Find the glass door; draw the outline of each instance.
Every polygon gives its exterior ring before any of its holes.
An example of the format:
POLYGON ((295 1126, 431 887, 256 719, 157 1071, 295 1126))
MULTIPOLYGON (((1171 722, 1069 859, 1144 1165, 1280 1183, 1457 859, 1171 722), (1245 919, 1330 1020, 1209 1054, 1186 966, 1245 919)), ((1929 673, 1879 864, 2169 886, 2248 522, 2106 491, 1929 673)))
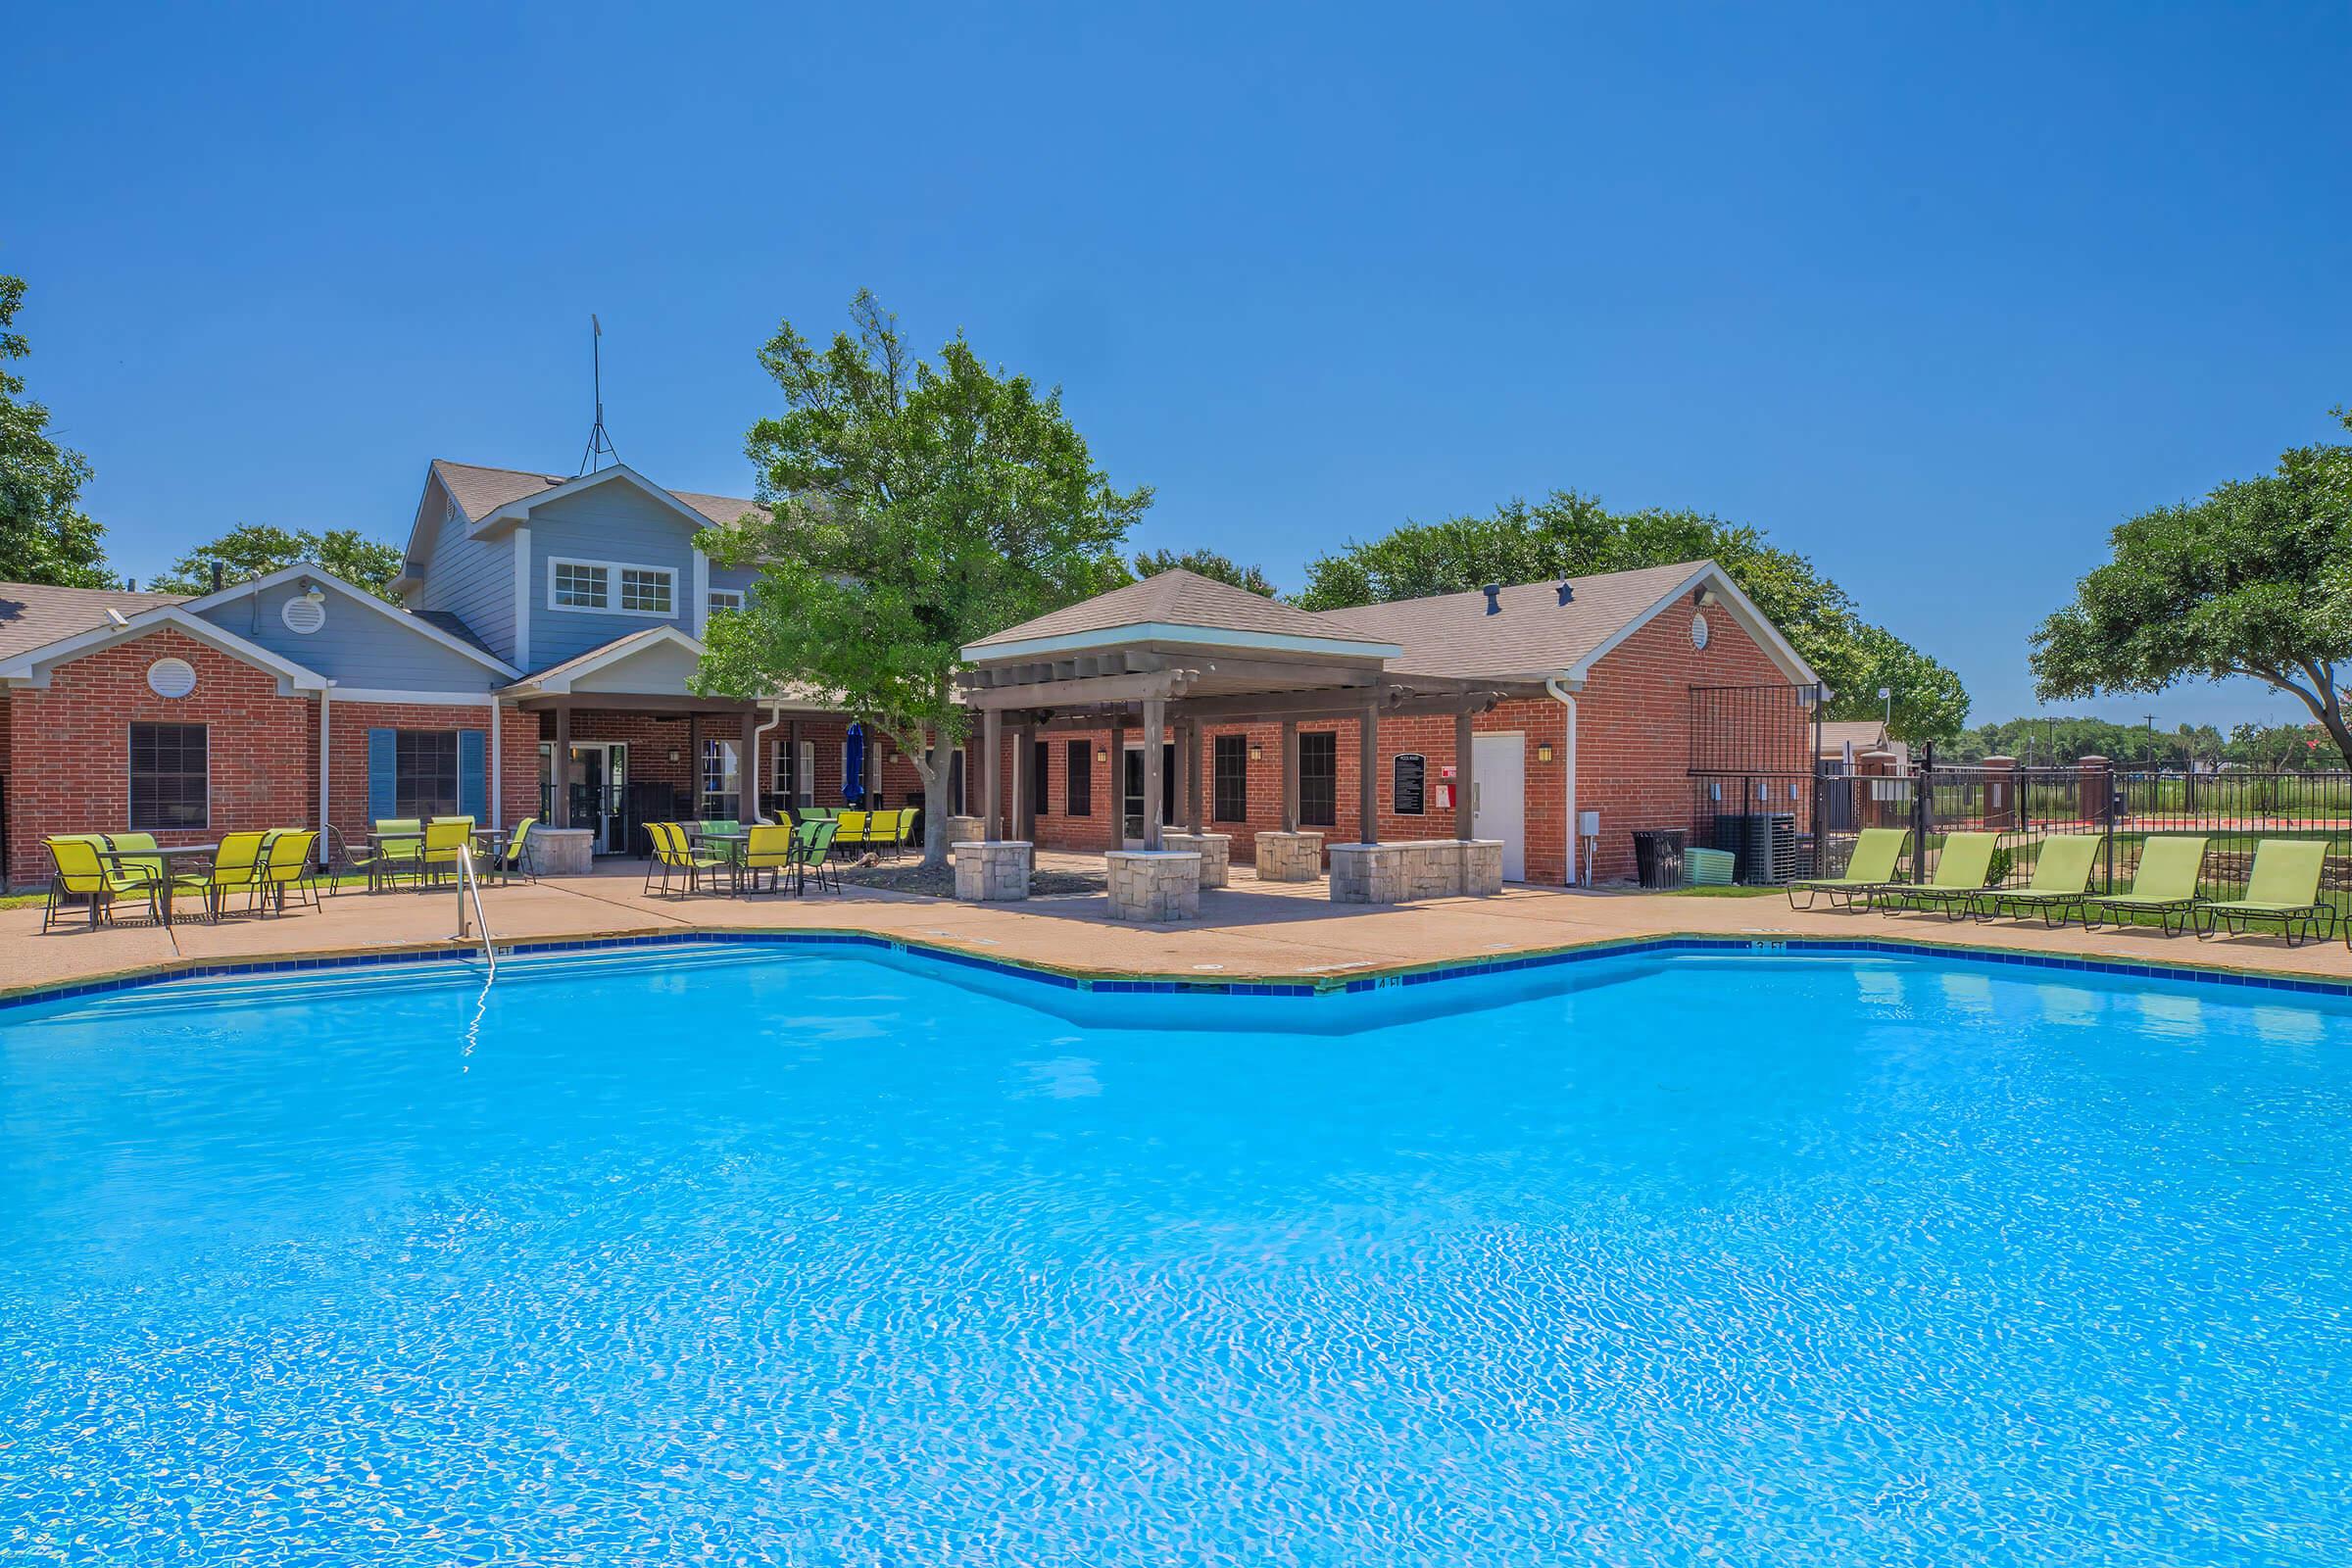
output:
POLYGON ((625 743, 574 742, 568 748, 564 780, 571 826, 590 828, 596 832, 592 847, 596 854, 620 854, 627 848, 627 747, 625 743))

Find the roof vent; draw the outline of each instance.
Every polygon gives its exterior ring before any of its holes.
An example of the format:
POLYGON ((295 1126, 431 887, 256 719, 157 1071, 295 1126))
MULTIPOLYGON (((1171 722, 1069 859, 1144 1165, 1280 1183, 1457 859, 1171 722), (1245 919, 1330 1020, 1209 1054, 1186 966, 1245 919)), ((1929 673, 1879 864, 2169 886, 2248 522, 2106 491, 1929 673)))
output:
POLYGON ((1562 608, 1574 602, 1574 586, 1572 581, 1562 580, 1557 586, 1557 604, 1562 608))
POLYGON ((1491 615, 1498 613, 1500 609, 1498 599, 1500 584, 1491 583, 1484 586, 1483 591, 1487 599, 1486 613, 1491 615))

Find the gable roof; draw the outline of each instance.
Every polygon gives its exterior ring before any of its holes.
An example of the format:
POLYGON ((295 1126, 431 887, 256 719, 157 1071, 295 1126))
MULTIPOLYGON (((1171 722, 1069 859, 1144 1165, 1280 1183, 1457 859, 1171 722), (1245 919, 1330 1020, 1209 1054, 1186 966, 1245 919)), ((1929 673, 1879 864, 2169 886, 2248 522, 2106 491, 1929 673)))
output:
POLYGON ((1500 587, 1496 613, 1489 614, 1483 589, 1315 613, 1314 618, 1394 642, 1402 650, 1391 662, 1392 672, 1454 678, 1538 680, 1560 676, 1577 685, 1605 655, 1665 608, 1701 587, 1709 588, 1792 681, 1812 685, 1819 678, 1723 570, 1709 560, 1567 578, 1575 593, 1568 604, 1558 602, 1559 579, 1500 587))
POLYGON ((185 595, 109 589, 97 590, 20 583, 0 583, 0 659, 8 659, 74 635, 113 624, 107 613, 110 609, 126 617, 157 607, 181 603, 185 595))
POLYGON ((1394 657, 1397 651, 1387 639, 1362 632, 1329 618, 1182 568, 1173 568, 1039 616, 966 645, 965 657, 988 658, 1074 649, 1115 640, 1179 642, 1203 640, 1244 646, 1286 647, 1370 658, 1394 657))
MULTIPOLYGON (((522 698, 571 693, 575 681, 658 649, 669 646, 700 659, 706 645, 672 625, 659 625, 629 632, 528 674, 506 689, 506 695, 522 698)), ((832 705, 813 688, 788 683, 761 701, 811 709, 829 709, 832 705)))
POLYGON ((470 638, 461 638, 442 626, 389 603, 313 563, 298 563, 185 602, 185 609, 196 613, 259 593, 294 578, 311 579, 338 590, 343 596, 387 618, 411 632, 441 645, 501 675, 512 677, 518 673, 514 667, 491 654, 470 638))
POLYGON ((492 514, 516 503, 536 500, 559 488, 569 491, 622 475, 670 498, 713 524, 731 524, 747 513, 766 515, 766 509, 750 499, 661 489, 624 465, 615 465, 584 474, 565 476, 534 471, 474 466, 437 459, 429 466, 469 523, 479 523, 492 514))
POLYGON ((51 667, 170 626, 219 651, 278 677, 281 693, 323 691, 331 684, 324 676, 191 612, 185 602, 174 601, 154 605, 118 622, 108 619, 95 627, 0 659, 0 682, 47 686, 51 667))

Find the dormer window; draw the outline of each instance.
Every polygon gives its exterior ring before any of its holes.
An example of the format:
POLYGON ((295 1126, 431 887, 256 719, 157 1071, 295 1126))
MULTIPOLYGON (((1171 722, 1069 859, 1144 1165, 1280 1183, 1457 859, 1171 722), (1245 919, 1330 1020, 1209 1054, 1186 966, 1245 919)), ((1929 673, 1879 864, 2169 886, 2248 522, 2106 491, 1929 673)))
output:
POLYGON ((550 560, 548 606, 554 610, 668 618, 676 614, 677 573, 670 567, 558 558, 550 560))
POLYGON ((741 590, 727 589, 713 589, 709 592, 707 610, 710 614, 739 612, 744 608, 745 596, 741 590))

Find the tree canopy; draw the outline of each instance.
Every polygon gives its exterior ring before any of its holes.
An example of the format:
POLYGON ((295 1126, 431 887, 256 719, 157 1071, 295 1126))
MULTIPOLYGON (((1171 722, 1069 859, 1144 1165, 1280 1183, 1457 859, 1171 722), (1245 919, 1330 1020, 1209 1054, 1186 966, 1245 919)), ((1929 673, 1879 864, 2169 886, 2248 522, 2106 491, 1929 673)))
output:
POLYGON ((718 562, 756 564, 761 573, 742 612, 712 620, 697 684, 704 691, 755 698, 791 682, 825 692, 836 705, 876 724, 913 760, 926 788, 926 864, 945 861, 948 772, 943 760, 964 723, 955 685, 962 645, 1127 579, 1120 551, 1152 493, 1113 488, 1061 408, 1059 393, 986 365, 959 334, 931 362, 917 361, 893 318, 862 290, 851 305, 852 325, 819 350, 785 320, 760 357, 783 394, 784 411, 753 425, 746 446, 759 471, 759 497, 771 513, 702 532, 699 545, 718 562))
POLYGON ((1180 553, 1164 549, 1141 553, 1132 558, 1136 578, 1147 578, 1173 569, 1181 568, 1271 598, 1278 596, 1276 587, 1257 564, 1242 565, 1220 553, 1201 547, 1180 553))
POLYGON ((2128 519, 2111 530, 2112 559, 2078 581, 2074 601, 2051 614, 2034 634, 2032 664, 2044 701, 2076 700, 2102 694, 2156 693, 2184 680, 2249 676, 2297 697, 2328 734, 2345 762, 2352 765, 2352 729, 2346 723, 2337 668, 2352 647, 2352 447, 2315 446, 2287 452, 2271 474, 2226 482, 2200 500, 2161 507, 2128 519))
POLYGON ((1832 717, 1872 717, 1884 711, 1878 689, 1893 691, 1893 734, 1907 741, 1940 740, 1957 734, 1967 718, 1969 701, 1957 673, 1888 631, 1862 619, 1849 596, 1802 556, 1771 545, 1760 530, 1687 510, 1610 514, 1596 498, 1558 490, 1539 505, 1516 499, 1491 514, 1407 524, 1374 541, 1358 542, 1309 563, 1307 588, 1297 598, 1302 609, 1327 610, 1474 589, 1485 584, 1614 571, 1712 558, 1764 612, 1830 688, 1832 717))
POLYGON ((93 588, 112 587, 119 581, 105 561, 102 527, 80 509, 80 495, 93 470, 82 453, 59 445, 49 432, 49 409, 23 396, 26 382, 8 366, 28 357, 29 343, 12 324, 25 293, 24 278, 0 273, 0 580, 93 588))
POLYGON ((156 590, 196 595, 211 590, 213 565, 220 564, 225 584, 247 581, 298 563, 314 564, 361 588, 380 595, 400 570, 405 556, 400 546, 368 540, 352 528, 325 531, 288 530, 266 524, 243 524, 184 555, 151 584, 156 590))

